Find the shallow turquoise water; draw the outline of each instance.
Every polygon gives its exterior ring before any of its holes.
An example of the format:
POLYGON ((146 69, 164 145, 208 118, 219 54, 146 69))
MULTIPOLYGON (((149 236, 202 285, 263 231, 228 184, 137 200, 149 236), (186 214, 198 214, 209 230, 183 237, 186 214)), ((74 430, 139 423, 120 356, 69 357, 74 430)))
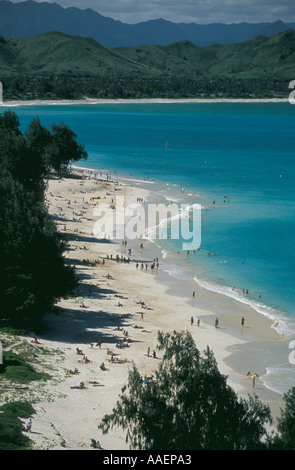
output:
MULTIPOLYGON (((230 296, 232 287, 250 290, 247 299, 281 311, 291 318, 295 318, 295 252, 293 246, 295 235, 295 146, 294 139, 295 107, 287 103, 202 103, 172 104, 124 104, 21 107, 14 108, 25 128, 33 116, 38 115, 43 125, 48 126, 53 122, 66 122, 77 134, 78 140, 85 144, 90 157, 89 161, 80 164, 89 168, 105 168, 127 178, 149 178, 157 181, 156 190, 163 198, 168 197, 189 204, 202 202, 202 241, 200 249, 195 256, 190 256, 188 260, 192 275, 211 288, 225 290, 230 296)), ((163 241, 163 248, 173 253, 180 249, 180 241, 163 241)))

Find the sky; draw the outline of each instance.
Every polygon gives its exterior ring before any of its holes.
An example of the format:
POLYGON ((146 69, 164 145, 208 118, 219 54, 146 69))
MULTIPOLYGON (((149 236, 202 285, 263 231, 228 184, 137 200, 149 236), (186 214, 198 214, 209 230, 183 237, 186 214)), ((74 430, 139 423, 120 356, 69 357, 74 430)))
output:
MULTIPOLYGON (((162 18, 173 22, 177 22, 207 24, 218 22, 227 24, 245 22, 253 23, 270 22, 281 20, 287 23, 295 23, 295 0, 180 0, 76 0, 56 0, 56 3, 64 7, 76 7, 82 9, 90 8, 105 16, 119 20, 125 23, 136 23, 153 19, 162 18)), ((11 0, 15 3, 24 0, 11 0)), ((53 4, 54 0, 47 0, 49 2, 53 4)), ((37 1, 42 2, 45 0, 38 0, 37 1)))

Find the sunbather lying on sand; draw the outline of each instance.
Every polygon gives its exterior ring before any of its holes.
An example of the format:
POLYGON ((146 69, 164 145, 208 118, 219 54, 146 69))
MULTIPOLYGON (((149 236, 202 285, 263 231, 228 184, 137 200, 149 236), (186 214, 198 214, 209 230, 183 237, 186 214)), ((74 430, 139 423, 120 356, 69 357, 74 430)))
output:
POLYGON ((80 382, 79 386, 72 386, 69 388, 74 389, 84 389, 86 388, 84 382, 80 382))

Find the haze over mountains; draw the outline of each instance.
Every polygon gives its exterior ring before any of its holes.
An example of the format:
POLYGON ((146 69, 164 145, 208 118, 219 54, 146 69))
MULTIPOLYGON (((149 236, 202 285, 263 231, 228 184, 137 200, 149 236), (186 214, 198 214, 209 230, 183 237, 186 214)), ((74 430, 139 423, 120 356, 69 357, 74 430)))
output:
POLYGON ((26 1, 18 3, 2 0, 0 4, 0 34, 5 37, 16 38, 26 37, 53 31, 57 31, 71 35, 86 37, 91 37, 108 48, 145 45, 155 45, 164 46, 176 42, 187 40, 194 44, 202 47, 214 44, 231 44, 245 42, 260 34, 267 37, 291 29, 295 29, 295 23, 287 24, 279 20, 273 23, 263 23, 215 24, 202 25, 194 23, 175 23, 162 19, 152 20, 135 24, 128 24, 103 16, 91 9, 79 9, 74 7, 64 8, 56 3, 26 1))

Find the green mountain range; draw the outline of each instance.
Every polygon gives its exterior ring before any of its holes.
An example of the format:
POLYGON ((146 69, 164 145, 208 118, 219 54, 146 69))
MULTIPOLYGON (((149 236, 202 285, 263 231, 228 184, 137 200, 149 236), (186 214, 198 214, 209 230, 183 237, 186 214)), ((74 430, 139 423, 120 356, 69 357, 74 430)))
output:
POLYGON ((165 46, 146 46, 114 48, 110 49, 103 46, 91 38, 86 38, 78 36, 71 36, 58 32, 52 32, 24 38, 10 38, 0 37, 0 77, 27 75, 33 76, 40 75, 85 75, 105 77, 121 77, 184 78, 196 79, 212 77, 224 77, 245 78, 268 77, 291 80, 295 78, 295 30, 289 30, 270 37, 260 36, 243 43, 227 45, 215 45, 204 47, 197 46, 188 41, 184 41, 165 46))
POLYGON ((187 41, 172 44, 168 46, 145 46, 134 48, 120 48, 114 49, 125 57, 143 65, 148 66, 168 75, 193 77, 197 78, 209 76, 244 78, 263 77, 269 76, 281 78, 295 77, 295 31, 288 31, 268 38, 263 36, 259 36, 247 42, 229 45, 214 45, 206 47, 198 47, 187 41))

